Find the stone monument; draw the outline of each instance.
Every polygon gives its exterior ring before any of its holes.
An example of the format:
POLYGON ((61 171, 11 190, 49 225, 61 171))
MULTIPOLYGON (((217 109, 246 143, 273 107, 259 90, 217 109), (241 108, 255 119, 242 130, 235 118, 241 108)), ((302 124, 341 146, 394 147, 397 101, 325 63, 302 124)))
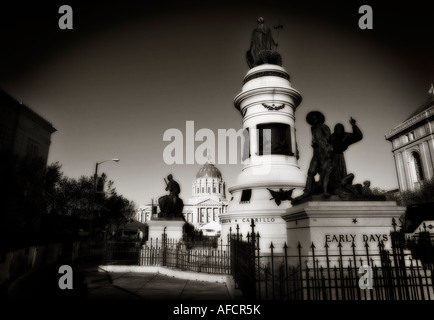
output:
POLYGON ((161 197, 158 200, 160 211, 157 215, 157 217, 153 217, 147 223, 149 227, 148 243, 152 239, 153 242, 162 240, 162 235, 165 234, 168 239, 173 239, 178 240, 182 238, 184 233, 184 229, 186 222, 182 212, 184 206, 183 201, 179 196, 181 190, 178 182, 174 180, 172 174, 169 174, 167 178, 165 191, 169 191, 169 194, 161 197))
POLYGON ((320 111, 313 111, 308 113, 306 120, 311 126, 313 155, 310 164, 303 194, 292 199, 292 205, 282 217, 287 223, 287 242, 289 255, 311 255, 314 248, 317 256, 323 254, 326 248, 329 255, 336 255, 340 250, 343 254, 358 253, 364 254, 369 246, 373 250, 378 250, 378 245, 382 244, 386 250, 391 248, 390 234, 393 229, 393 221, 397 221, 405 211, 405 207, 400 207, 393 201, 386 201, 384 197, 373 195, 369 188, 371 182, 365 181, 363 186, 359 184, 353 184, 354 174, 347 172, 344 153, 350 145, 362 140, 363 136, 362 132, 356 124, 356 120, 351 117, 349 121, 352 127, 352 132, 345 132, 343 125, 339 123, 335 126, 333 134, 325 123, 325 116, 320 111), (315 175, 319 175, 319 180, 315 181, 315 175))
POLYGON ((301 172, 297 162, 298 154, 295 129, 295 112, 301 101, 301 94, 291 86, 289 73, 282 67, 282 60, 280 55, 275 49, 277 44, 272 37, 271 30, 265 27, 263 18, 258 18, 258 28, 253 30, 250 47, 246 55, 247 64, 250 69, 245 76, 241 92, 234 98, 234 105, 241 113, 244 132, 244 166, 235 183, 228 190, 232 195, 226 212, 220 215, 220 221, 222 225, 222 240, 226 241, 229 234, 235 234, 237 230, 245 237, 251 230, 250 223, 254 221, 256 230, 260 235, 260 252, 268 252, 271 241, 277 251, 282 249, 286 240, 286 223, 281 217, 291 205, 291 198, 301 194, 305 185, 306 176, 301 172))

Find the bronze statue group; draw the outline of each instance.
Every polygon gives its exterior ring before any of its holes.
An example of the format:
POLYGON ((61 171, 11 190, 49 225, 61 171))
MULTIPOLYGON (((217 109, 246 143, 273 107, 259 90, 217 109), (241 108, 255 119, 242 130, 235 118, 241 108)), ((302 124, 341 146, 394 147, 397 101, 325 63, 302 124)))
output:
POLYGON ((325 117, 320 111, 311 111, 306 115, 306 120, 311 126, 313 155, 309 166, 305 188, 303 194, 293 199, 292 204, 297 203, 311 195, 318 194, 322 194, 324 200, 334 195, 338 195, 342 199, 350 199, 362 196, 365 192, 361 185, 352 185, 354 177, 352 173, 348 174, 344 157, 344 153, 350 145, 359 141, 363 138, 363 134, 356 124, 356 120, 351 117, 349 121, 352 127, 352 133, 345 132, 343 124, 339 123, 335 125, 333 134, 325 122, 325 117), (315 176, 319 174, 319 180, 315 182, 315 176))

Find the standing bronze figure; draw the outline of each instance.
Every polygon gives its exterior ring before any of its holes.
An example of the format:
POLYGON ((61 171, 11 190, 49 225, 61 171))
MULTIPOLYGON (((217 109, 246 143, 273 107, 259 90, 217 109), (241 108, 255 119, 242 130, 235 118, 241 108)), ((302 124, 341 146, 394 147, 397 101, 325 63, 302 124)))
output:
POLYGON ((324 195, 329 196, 328 188, 328 184, 332 170, 332 147, 330 140, 331 133, 330 129, 325 123, 325 117, 320 111, 310 111, 306 117, 306 121, 311 125, 312 141, 313 155, 309 167, 304 193, 300 196, 293 199, 293 204, 308 196, 316 193, 317 189, 321 189, 324 195), (318 183, 315 182, 315 177, 318 173, 320 178, 318 183))
POLYGON ((265 26, 265 22, 263 17, 259 17, 257 20, 257 28, 253 30, 251 38, 250 47, 246 54, 247 65, 251 68, 266 63, 281 65, 281 56, 274 50, 278 45, 273 38, 272 34, 271 29, 265 26))

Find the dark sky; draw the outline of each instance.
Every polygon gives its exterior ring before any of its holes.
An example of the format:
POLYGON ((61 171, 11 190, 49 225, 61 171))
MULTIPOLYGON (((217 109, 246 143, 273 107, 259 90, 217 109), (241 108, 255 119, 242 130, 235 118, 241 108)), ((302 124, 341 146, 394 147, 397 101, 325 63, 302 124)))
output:
MULTIPOLYGON (((346 155, 349 172, 355 173, 357 184, 369 178, 373 187, 396 188, 397 183, 390 143, 384 139, 384 134, 404 120, 425 101, 430 84, 434 80, 433 47, 433 5, 428 2, 412 1, 410 5, 380 5, 375 2, 341 1, 314 2, 274 1, 197 1, 155 2, 106 1, 102 3, 45 1, 39 3, 16 1, 11 4, 0 4, 0 28, 2 43, 0 65, 0 86, 51 122, 58 131, 53 135, 49 162, 60 161, 66 175, 74 177, 93 174, 95 162, 115 157, 122 159, 118 164, 107 163, 100 167, 113 180, 120 193, 140 204, 165 193, 163 177, 172 172, 182 187, 181 198, 190 198, 191 183, 200 165, 165 165, 162 156, 167 143, 162 140, 166 129, 177 128, 184 131, 186 121, 194 121, 196 130, 207 127, 217 133, 218 129, 241 128, 241 116, 233 105, 233 99, 241 90, 243 77, 249 69, 244 58, 257 17, 264 16, 267 25, 272 26, 279 22, 285 27, 280 31, 278 40, 284 68, 290 73, 292 86, 302 94, 303 100, 296 112, 297 139, 300 151, 299 165, 305 173, 311 156, 310 130, 304 119, 309 111, 316 109, 326 113, 326 122, 331 128, 340 121, 349 129, 349 116, 356 118, 365 138, 348 149, 346 155), (74 15, 73 30, 59 30, 58 25, 58 8, 64 4, 71 5, 74 15), (374 30, 358 29, 359 8, 364 3, 373 7, 374 30)), ((243 166, 218 164, 229 187, 243 166)))

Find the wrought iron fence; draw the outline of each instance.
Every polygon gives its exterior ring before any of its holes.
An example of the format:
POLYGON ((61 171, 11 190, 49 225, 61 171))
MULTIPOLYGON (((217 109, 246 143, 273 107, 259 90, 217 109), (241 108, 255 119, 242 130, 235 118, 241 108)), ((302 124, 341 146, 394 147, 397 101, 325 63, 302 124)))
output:
POLYGON ((111 241, 106 242, 105 250, 104 263, 108 265, 139 265, 140 260, 141 242, 127 241, 119 242, 111 241))
POLYGON ((254 226, 253 224, 252 238, 248 232, 247 241, 243 241, 242 236, 239 232, 239 227, 237 224, 236 233, 232 236, 232 231, 230 227, 229 238, 231 257, 231 273, 235 280, 236 284, 243 292, 246 298, 250 299, 255 298, 256 294, 255 258, 256 241, 254 231, 254 226))
POLYGON ((167 234, 163 233, 161 239, 151 239, 145 244, 138 242, 108 242, 106 246, 105 263, 109 265, 128 265, 151 266, 164 266, 177 269, 191 271, 218 274, 230 274, 230 266, 229 245, 223 245, 221 241, 219 246, 216 239, 205 239, 207 238, 195 239, 185 238, 180 240, 167 238, 167 234))
POLYGON ((244 239, 237 226, 236 233, 229 232, 227 244, 223 245, 223 241, 190 239, 186 238, 180 240, 168 239, 165 233, 159 239, 151 239, 145 244, 138 242, 107 242, 104 251, 104 262, 108 264, 127 265, 160 266, 198 272, 222 274, 231 274, 234 278, 236 285, 244 294, 247 299, 272 300, 427 300, 434 300, 434 242, 432 236, 422 232, 407 239, 394 225, 390 235, 390 244, 386 251, 383 241, 377 246, 372 246, 366 241, 361 249, 353 243, 339 243, 333 250, 326 244, 316 247, 314 243, 308 248, 297 247, 296 254, 285 245, 279 253, 275 253, 273 242, 270 246, 270 252, 266 254, 260 252, 259 245, 260 235, 256 231, 252 221, 251 230, 244 239))
POLYGON ((383 241, 376 247, 370 247, 367 241, 362 248, 357 248, 353 241, 348 248, 341 243, 332 252, 326 242, 321 251, 313 243, 309 248, 308 253, 302 254, 303 248, 298 246, 298 254, 289 255, 287 244, 283 248, 283 253, 275 254, 273 243, 270 244, 270 254, 260 254, 258 241, 260 236, 254 232, 254 225, 252 221, 252 231, 241 246, 242 238, 237 231, 236 236, 232 236, 232 243, 238 243, 231 246, 232 254, 232 273, 237 284, 249 299, 278 300, 434 300, 433 241, 420 241, 427 238, 405 239, 396 229, 396 224, 392 223, 394 229, 391 233, 391 248, 386 250, 383 241), (244 264, 239 261, 251 262, 244 264))

